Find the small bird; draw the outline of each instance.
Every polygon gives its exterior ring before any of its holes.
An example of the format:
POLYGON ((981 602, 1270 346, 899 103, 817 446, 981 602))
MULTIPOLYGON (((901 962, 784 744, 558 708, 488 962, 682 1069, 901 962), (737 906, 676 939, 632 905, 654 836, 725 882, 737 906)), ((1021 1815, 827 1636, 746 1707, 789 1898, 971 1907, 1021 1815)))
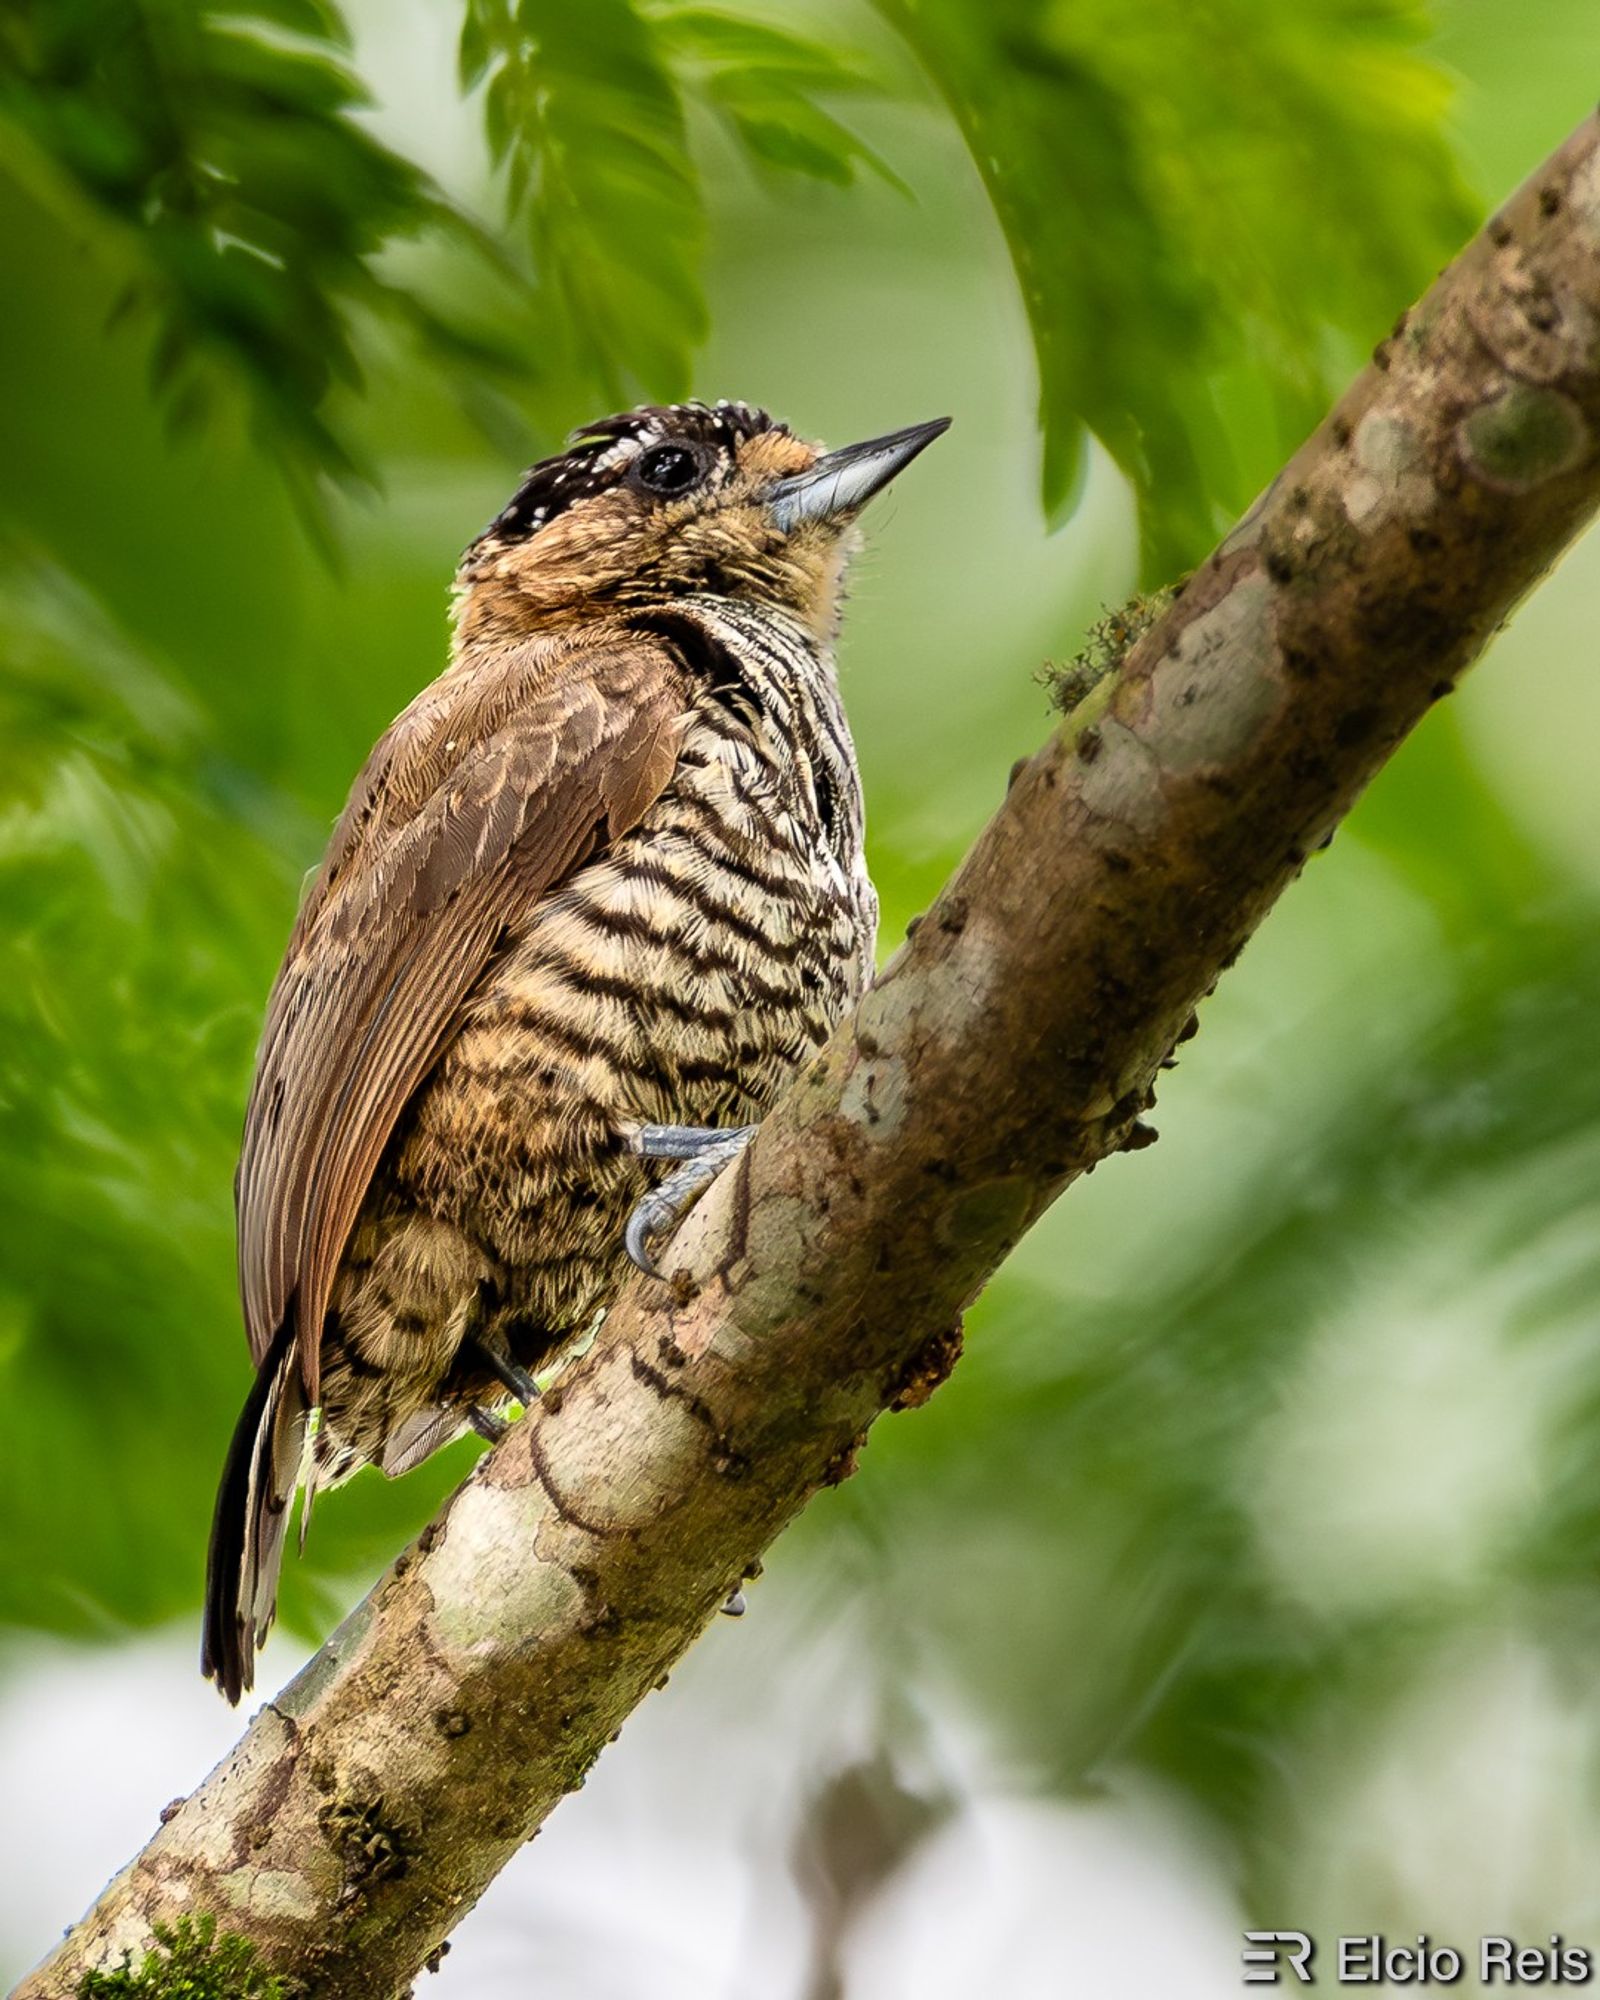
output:
POLYGON ((496 1436, 505 1404, 537 1395, 533 1374, 596 1322, 633 1262, 653 1270, 650 1247, 742 1145, 799 1063, 818 1048, 863 988, 872 964, 878 906, 864 862, 861 783, 833 666, 843 578, 859 510, 948 425, 940 419, 826 454, 757 408, 689 402, 600 420, 529 471, 510 503, 465 552, 454 582, 452 661, 383 735, 359 776, 300 912, 267 1007, 236 1180, 240 1290, 257 1377, 235 1429, 217 1497, 209 1556, 202 1666, 231 1702, 252 1684, 255 1651, 272 1621, 285 1531, 297 1486, 311 1498, 369 1461, 397 1476, 470 1427, 496 1436))

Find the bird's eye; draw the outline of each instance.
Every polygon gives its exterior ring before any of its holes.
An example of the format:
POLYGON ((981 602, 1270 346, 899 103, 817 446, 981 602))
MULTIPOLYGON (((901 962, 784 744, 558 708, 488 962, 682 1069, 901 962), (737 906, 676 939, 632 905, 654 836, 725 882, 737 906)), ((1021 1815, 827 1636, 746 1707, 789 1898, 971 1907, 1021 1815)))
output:
POLYGON ((637 462, 636 473, 639 483, 652 493, 667 497, 681 496, 693 488, 702 476, 701 462, 695 453, 682 445, 662 444, 645 451, 637 462))

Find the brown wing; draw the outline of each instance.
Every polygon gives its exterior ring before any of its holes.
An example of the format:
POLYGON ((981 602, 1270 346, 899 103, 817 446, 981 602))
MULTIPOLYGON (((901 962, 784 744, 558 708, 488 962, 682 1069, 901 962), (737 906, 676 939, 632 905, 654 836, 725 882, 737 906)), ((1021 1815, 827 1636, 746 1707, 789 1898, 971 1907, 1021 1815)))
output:
POLYGON ((310 1402, 318 1398, 320 1332, 336 1271, 383 1149, 406 1103, 426 1075, 505 927, 598 847, 636 823, 665 785, 676 762, 685 707, 682 680, 670 654, 647 641, 621 640, 610 650, 531 647, 492 675, 449 673, 418 698, 380 742, 357 783, 299 919, 270 1000, 247 1117, 237 1182, 240 1282, 252 1352, 259 1366, 289 1312, 295 1315, 301 1376, 310 1402))

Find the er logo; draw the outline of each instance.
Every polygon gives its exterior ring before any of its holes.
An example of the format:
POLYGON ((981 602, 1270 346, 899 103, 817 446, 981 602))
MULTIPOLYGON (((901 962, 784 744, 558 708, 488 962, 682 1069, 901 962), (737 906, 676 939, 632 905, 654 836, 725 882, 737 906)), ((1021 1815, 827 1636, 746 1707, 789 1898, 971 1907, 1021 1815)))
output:
POLYGON ((1278 1983, 1282 1966, 1287 1963, 1301 1983, 1315 1983, 1310 1967, 1314 1951, 1313 1942, 1307 1934, 1296 1931, 1249 1931, 1245 1935, 1247 1947, 1242 1955, 1245 1968, 1244 1983, 1278 1983))

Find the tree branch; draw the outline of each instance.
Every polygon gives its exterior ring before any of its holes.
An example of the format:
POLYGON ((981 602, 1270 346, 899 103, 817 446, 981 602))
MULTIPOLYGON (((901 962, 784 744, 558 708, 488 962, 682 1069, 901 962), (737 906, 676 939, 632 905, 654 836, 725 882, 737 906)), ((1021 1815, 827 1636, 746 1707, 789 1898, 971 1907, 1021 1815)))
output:
POLYGON ((1142 1144, 1153 1079, 1219 975, 1375 771, 1576 532, 1600 494, 1600 126, 1587 121, 1398 325, 1340 405, 1120 666, 1019 773, 1002 808, 916 933, 671 1246, 672 1282, 630 1284, 583 1362, 491 1454, 340 1630, 19 1991, 19 2000, 72 1994, 83 1971, 148 1944, 152 1923, 202 1909, 260 1944, 270 1966, 320 1996, 375 1996, 404 1987, 809 1497, 844 1476, 876 1415, 923 1399, 955 1359, 961 1310, 1047 1204, 1109 1153, 1142 1144))

